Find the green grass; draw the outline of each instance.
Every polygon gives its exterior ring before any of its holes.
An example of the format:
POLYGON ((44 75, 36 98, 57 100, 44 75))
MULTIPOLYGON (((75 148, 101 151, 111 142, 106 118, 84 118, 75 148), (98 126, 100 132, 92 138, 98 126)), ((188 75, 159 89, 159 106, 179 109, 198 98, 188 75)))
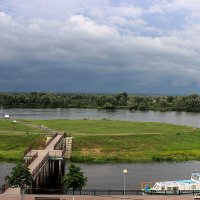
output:
POLYGON ((39 121, 33 121, 34 124, 43 124, 54 129, 64 131, 73 136, 73 149, 72 160, 78 162, 92 162, 96 163, 113 162, 139 162, 162 161, 175 161, 196 160, 200 160, 200 129, 186 126, 181 126, 169 124, 159 123, 132 122, 104 120, 41 120, 39 121))
POLYGON ((9 120, 0 120, 0 160, 1 162, 20 161, 23 159, 23 154, 24 150, 30 146, 37 147, 41 145, 44 140, 44 136, 36 129, 16 123, 16 124, 13 123, 9 120))
POLYGON ((27 126, 22 125, 17 123, 13 123, 13 122, 9 120, 5 120, 1 119, 0 122, 0 132, 9 132, 7 131, 12 132, 38 132, 38 130, 32 128, 27 126))

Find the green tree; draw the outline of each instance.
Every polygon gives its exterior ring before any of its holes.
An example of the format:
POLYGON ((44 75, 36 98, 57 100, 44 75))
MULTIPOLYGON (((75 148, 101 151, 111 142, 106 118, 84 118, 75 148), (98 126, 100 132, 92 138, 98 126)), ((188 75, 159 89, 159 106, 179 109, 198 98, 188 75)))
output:
POLYGON ((23 200, 24 196, 25 189, 32 184, 33 179, 31 174, 28 168, 22 164, 19 164, 12 168, 11 175, 6 177, 5 179, 8 180, 9 185, 12 187, 20 187, 21 199, 22 200, 23 200))
POLYGON ((69 168, 69 173, 63 177, 62 178, 61 183, 65 185, 64 186, 68 189, 72 188, 74 190, 79 190, 86 186, 87 181, 87 177, 84 176, 84 172, 81 171, 81 168, 73 164, 71 164, 69 168))
POLYGON ((118 94, 116 96, 117 101, 119 105, 124 106, 127 104, 128 96, 128 95, 125 91, 124 93, 118 94))
POLYGON ((128 104, 127 107, 129 110, 137 110, 138 109, 138 105, 137 101, 133 98, 129 98, 128 104))
POLYGON ((108 102, 106 103, 105 103, 103 108, 106 109, 114 109, 114 107, 112 103, 108 102))

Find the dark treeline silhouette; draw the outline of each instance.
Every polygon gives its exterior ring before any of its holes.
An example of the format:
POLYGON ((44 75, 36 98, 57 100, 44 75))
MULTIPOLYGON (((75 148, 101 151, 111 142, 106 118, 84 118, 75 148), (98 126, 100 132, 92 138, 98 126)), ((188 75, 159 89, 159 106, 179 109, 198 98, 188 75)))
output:
POLYGON ((113 94, 64 94, 42 93, 33 92, 31 93, 0 93, 0 103, 1 107, 24 108, 89 108, 110 109, 121 108, 119 109, 140 110, 149 110, 172 111, 179 111, 196 112, 200 112, 200 95, 194 94, 187 96, 140 96, 128 95, 127 93, 113 94))

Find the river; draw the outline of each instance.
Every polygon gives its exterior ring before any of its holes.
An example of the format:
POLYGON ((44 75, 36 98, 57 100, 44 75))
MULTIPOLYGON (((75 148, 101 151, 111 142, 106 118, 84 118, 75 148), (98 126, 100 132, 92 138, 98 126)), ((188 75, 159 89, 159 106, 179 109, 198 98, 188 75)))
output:
POLYGON ((65 108, 49 109, 6 109, 0 108, 0 117, 2 117, 6 114, 8 114, 14 119, 22 118, 25 119, 101 119, 105 118, 115 120, 135 121, 152 122, 158 122, 171 123, 181 125, 187 125, 195 127, 200 127, 200 113, 178 112, 169 111, 171 112, 148 111, 142 111, 116 110, 108 110, 86 109, 65 108))
MULTIPOLYGON (((140 183, 145 182, 154 182, 158 180, 162 181, 169 180, 190 179, 191 173, 196 169, 200 169, 200 161, 188 161, 190 162, 174 163, 150 163, 116 164, 103 164, 99 165, 95 164, 82 164, 76 163, 82 170, 88 178, 88 182, 86 188, 89 189, 123 189, 123 169, 127 169, 128 172, 126 176, 126 188, 131 190, 132 189, 140 189, 140 183)), ((14 164, 4 163, 0 163, 0 185, 3 184, 4 179, 5 175, 9 174, 14 164)), ((66 172, 70 163, 66 162, 66 172)))
POLYGON ((81 167, 85 174, 88 178, 88 182, 86 188, 91 189, 123 189, 123 169, 127 169, 128 172, 126 176, 126 188, 131 190, 132 189, 140 189, 140 183, 145 182, 154 182, 160 180, 160 181, 169 180, 190 179, 191 173, 196 169, 200 169, 200 162, 196 161, 189 161, 191 162, 175 163, 154 163, 120 164, 106 164, 100 165, 76 164, 81 167))
POLYGON ((10 174, 11 170, 15 165, 14 163, 0 163, 0 186, 4 183, 5 177, 5 176, 10 174))
MULTIPOLYGON (((173 163, 151 163, 129 164, 104 164, 100 165, 88 164, 78 164, 85 173, 88 178, 88 183, 86 188, 91 189, 123 189, 123 168, 128 170, 126 177, 126 189, 140 189, 140 182, 146 182, 160 180, 166 180, 189 179, 192 171, 196 169, 200 171, 200 162, 196 161, 189 161, 191 162, 173 163)), ((153 122, 162 122, 183 125, 189 125, 195 127, 200 127, 200 113, 174 112, 165 112, 143 111, 113 110, 115 111, 106 110, 86 109, 0 109, 0 117, 2 117, 6 114, 10 114, 11 118, 16 119, 22 118, 25 119, 96 119, 102 119, 104 118, 116 120, 136 121, 153 122)), ((2 185, 5 175, 10 173, 11 168, 15 165, 7 163, 0 163, 0 183, 2 185)), ((66 163, 66 167, 68 167, 69 163, 66 163)))

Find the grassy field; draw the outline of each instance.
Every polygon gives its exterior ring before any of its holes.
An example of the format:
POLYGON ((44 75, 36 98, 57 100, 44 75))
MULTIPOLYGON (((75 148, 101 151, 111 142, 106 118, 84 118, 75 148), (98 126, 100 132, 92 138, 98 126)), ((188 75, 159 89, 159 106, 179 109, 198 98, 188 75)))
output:
POLYGON ((24 150, 30 146, 39 147, 44 140, 44 136, 38 130, 22 125, 13 123, 9 120, 0 120, 0 162, 4 161, 8 162, 13 161, 21 161, 23 157, 23 154, 24 150))
POLYGON ((162 161, 175 161, 196 160, 200 160, 200 129, 186 126, 179 126, 170 124, 156 123, 130 122, 121 121, 99 120, 100 121, 92 120, 44 120, 42 121, 33 121, 34 124, 42 124, 48 127, 66 132, 74 137, 73 142, 73 151, 72 160, 79 162, 93 162, 97 163, 112 162, 139 162, 162 161))

